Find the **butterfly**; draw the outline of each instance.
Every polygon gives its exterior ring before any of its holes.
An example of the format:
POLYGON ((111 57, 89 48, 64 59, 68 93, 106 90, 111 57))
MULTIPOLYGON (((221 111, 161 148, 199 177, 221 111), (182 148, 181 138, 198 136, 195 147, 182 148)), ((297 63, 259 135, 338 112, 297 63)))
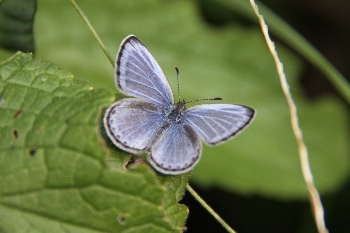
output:
POLYGON ((203 104, 188 108, 185 101, 179 101, 175 103, 172 90, 168 81, 160 66, 143 43, 133 35, 129 35, 121 43, 116 59, 115 83, 120 92, 135 98, 124 98, 112 104, 106 111, 103 122, 108 136, 113 143, 122 150, 133 153, 148 152, 148 161, 154 169, 163 174, 174 175, 182 174, 191 171, 201 158, 202 146, 201 140, 210 145, 216 145, 228 140, 244 129, 253 120, 255 112, 252 108, 241 105, 229 104, 203 104))

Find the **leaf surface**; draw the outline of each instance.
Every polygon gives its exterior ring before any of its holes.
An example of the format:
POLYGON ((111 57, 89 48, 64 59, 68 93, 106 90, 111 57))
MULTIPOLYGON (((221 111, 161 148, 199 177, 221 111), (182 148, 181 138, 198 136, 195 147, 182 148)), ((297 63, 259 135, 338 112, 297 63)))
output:
POLYGON ((36 231, 45 232, 180 232, 189 211, 185 206, 178 204, 179 198, 178 193, 183 193, 189 176, 173 177, 173 181, 161 183, 152 169, 143 162, 131 169, 124 170, 129 154, 110 149, 109 142, 99 135, 102 107, 108 105, 113 98, 111 92, 103 88, 95 89, 83 80, 77 80, 73 75, 51 63, 40 59, 33 59, 30 54, 18 53, 0 65, 0 214, 0 225, 4 231, 11 232, 36 231))

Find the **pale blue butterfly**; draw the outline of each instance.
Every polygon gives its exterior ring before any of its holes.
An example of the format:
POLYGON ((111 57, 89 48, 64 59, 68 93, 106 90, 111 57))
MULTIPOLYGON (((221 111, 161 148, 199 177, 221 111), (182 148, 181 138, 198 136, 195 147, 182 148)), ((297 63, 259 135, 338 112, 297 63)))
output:
POLYGON ((116 67, 115 82, 119 90, 124 94, 137 98, 127 98, 117 101, 108 108, 104 117, 104 123, 108 136, 117 147, 132 153, 140 153, 145 151, 149 154, 148 161, 160 173, 173 175, 185 173, 193 169, 200 159, 202 148, 201 139, 210 145, 215 145, 223 142, 231 138, 244 129, 252 120, 255 114, 254 110, 246 106, 230 104, 204 104, 186 109, 184 100, 175 104, 173 94, 169 83, 161 68, 144 44, 136 36, 130 35, 123 40, 116 58, 116 67))

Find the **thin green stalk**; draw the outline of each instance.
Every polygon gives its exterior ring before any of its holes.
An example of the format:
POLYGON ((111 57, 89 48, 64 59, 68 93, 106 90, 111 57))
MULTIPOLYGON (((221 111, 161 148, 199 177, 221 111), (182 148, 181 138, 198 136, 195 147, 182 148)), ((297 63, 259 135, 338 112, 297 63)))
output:
POLYGON ((196 200, 212 215, 229 233, 235 233, 237 232, 233 230, 218 214, 202 199, 192 188, 188 183, 186 186, 187 189, 196 200))
POLYGON ((75 9, 82 18, 97 41, 103 51, 111 63, 114 68, 114 60, 106 48, 102 41, 99 37, 98 35, 89 21, 83 12, 80 8, 76 3, 74 0, 70 0, 71 3, 75 9))

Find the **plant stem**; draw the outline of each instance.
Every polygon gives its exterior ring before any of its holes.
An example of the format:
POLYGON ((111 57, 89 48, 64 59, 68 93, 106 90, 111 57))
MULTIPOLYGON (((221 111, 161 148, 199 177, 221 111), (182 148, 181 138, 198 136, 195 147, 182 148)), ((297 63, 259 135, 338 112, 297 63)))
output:
POLYGON ((98 35, 89 21, 81 9, 76 3, 74 0, 70 0, 71 3, 75 9, 82 18, 97 41, 103 51, 111 63, 114 68, 114 60, 106 48, 102 41, 99 37, 98 35))
POLYGON ((233 230, 218 214, 202 199, 192 188, 188 183, 186 186, 187 189, 196 200, 212 215, 229 233, 235 233, 237 232, 233 230))
POLYGON ((317 228, 319 233, 328 233, 328 230, 325 225, 324 216, 324 211, 320 197, 318 192, 314 184, 313 177, 308 156, 307 148, 303 139, 303 135, 300 127, 297 113, 297 109, 296 105, 293 100, 285 74, 283 69, 283 65, 279 58, 274 44, 270 38, 268 32, 268 28, 265 22, 263 16, 259 12, 258 7, 255 3, 254 0, 250 0, 253 9, 259 20, 266 42, 275 62, 281 85, 283 91, 289 108, 291 120, 291 126, 297 142, 299 151, 299 155, 303 177, 310 195, 310 202, 313 209, 313 212, 317 228))

